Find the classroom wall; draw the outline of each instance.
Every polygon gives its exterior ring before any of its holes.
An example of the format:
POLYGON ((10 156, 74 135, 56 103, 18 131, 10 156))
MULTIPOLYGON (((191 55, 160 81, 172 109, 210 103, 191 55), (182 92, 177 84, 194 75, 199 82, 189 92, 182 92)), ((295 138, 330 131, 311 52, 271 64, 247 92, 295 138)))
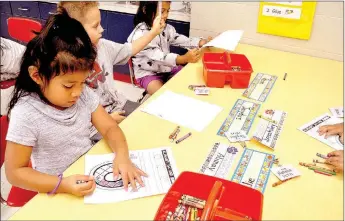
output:
POLYGON ((301 40, 276 36, 256 33, 259 8, 259 2, 192 2, 191 25, 190 36, 214 36, 223 31, 231 29, 239 29, 244 30, 244 34, 242 38, 241 43, 259 46, 296 53, 336 60, 343 61, 343 7, 344 2, 317 2, 312 31, 311 36, 309 40, 301 40))

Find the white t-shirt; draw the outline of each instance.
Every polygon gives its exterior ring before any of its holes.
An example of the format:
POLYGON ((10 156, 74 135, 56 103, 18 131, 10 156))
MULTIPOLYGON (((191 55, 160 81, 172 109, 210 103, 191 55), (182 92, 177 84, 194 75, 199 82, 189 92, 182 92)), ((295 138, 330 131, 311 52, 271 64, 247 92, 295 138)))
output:
POLYGON ((18 43, 8 39, 0 37, 1 50, 0 75, 0 81, 6 81, 4 80, 14 79, 18 76, 20 69, 20 65, 22 56, 26 48, 26 47, 18 43))

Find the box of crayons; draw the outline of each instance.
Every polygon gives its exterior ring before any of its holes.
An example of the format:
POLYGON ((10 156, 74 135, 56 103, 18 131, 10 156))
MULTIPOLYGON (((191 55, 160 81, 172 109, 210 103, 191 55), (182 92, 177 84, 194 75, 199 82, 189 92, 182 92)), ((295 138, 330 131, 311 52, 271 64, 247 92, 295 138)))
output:
POLYGON ((154 220, 171 220, 175 221, 196 220, 261 220, 263 204, 263 195, 259 191, 230 181, 202 174, 190 172, 183 172, 174 183, 162 201, 158 209, 154 220))

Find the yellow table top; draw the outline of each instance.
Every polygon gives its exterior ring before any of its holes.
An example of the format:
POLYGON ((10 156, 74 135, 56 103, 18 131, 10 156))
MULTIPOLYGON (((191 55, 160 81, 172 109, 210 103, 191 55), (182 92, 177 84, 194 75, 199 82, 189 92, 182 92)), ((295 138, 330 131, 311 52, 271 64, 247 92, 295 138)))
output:
MULTIPOLYGON (((311 162, 317 152, 326 154, 333 149, 301 132, 297 128, 315 118, 329 111, 329 107, 343 106, 343 63, 334 61, 246 45, 239 45, 236 52, 245 54, 250 61, 254 70, 251 80, 259 72, 279 76, 267 100, 261 106, 258 113, 262 113, 264 109, 274 109, 287 111, 288 115, 276 147, 275 151, 252 142, 247 143, 248 147, 256 150, 273 153, 279 158, 281 163, 292 164, 302 173, 301 177, 294 179, 274 188, 271 185, 278 180, 272 173, 269 179, 264 195, 263 220, 343 220, 343 175, 339 175, 330 177, 316 174, 304 167, 298 166, 298 162, 311 162), (284 72, 288 73, 285 81, 283 81, 284 72)), ((202 61, 194 64, 188 64, 182 71, 146 102, 146 104, 157 97, 166 89, 212 103, 224 107, 223 111, 201 132, 193 131, 192 137, 177 145, 169 142, 168 136, 176 126, 172 123, 147 114, 137 110, 121 124, 131 150, 144 149, 165 146, 172 146, 173 154, 180 172, 188 170, 197 172, 200 168, 212 146, 216 142, 228 142, 225 138, 217 136, 217 132, 237 99, 242 97, 243 90, 226 88, 222 89, 212 88, 209 96, 198 96, 188 89, 188 85, 203 83, 202 72, 202 61)), ((50 197, 45 194, 39 194, 15 214, 11 220, 47 220, 51 219, 60 220, 66 219, 77 220, 152 220, 164 195, 138 199, 112 204, 88 205, 84 204, 83 199, 71 195, 61 194, 50 197)), ((84 170, 84 157, 82 157, 67 170, 64 175, 83 174, 84 170)), ((101 141, 87 154, 96 154, 109 153, 110 149, 101 141)), ((234 171, 242 153, 242 149, 239 145, 240 152, 232 166, 229 179, 234 171)), ((249 133, 251 136, 258 122, 257 117, 249 133)), ((190 129, 182 127, 182 133, 188 133, 190 129)))

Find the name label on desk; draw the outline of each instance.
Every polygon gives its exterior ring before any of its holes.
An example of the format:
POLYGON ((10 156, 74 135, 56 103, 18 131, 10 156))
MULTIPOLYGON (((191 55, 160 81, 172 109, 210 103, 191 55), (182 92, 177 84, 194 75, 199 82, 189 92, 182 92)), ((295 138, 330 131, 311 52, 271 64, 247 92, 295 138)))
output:
POLYGON ((291 165, 284 165, 280 167, 275 167, 270 170, 282 181, 295 177, 296 177, 301 175, 299 171, 291 165))
POLYGON ((282 7, 278 6, 265 5, 263 8, 262 15, 267 16, 273 17, 277 17, 291 19, 300 19, 302 10, 300 8, 296 8, 282 7))

